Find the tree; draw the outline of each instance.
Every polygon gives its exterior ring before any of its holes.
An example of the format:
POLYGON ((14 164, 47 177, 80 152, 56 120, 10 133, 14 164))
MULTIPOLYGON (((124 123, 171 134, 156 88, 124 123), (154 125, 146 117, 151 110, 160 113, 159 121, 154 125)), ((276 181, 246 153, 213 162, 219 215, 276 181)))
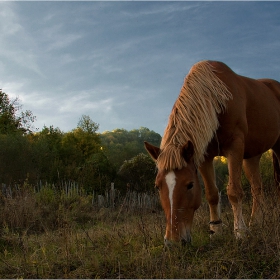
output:
POLYGON ((38 156, 34 159, 37 164, 37 176, 42 180, 54 183, 58 181, 60 177, 64 178, 64 172, 65 166, 62 160, 63 155, 62 142, 64 135, 59 128, 55 128, 52 126, 48 127, 44 126, 40 132, 34 134, 26 135, 32 143, 33 151, 38 156))
POLYGON ((136 129, 129 131, 122 129, 116 129, 112 131, 106 131, 100 135, 102 143, 102 146, 106 147, 106 153, 110 161, 115 167, 117 171, 125 161, 132 158, 141 153, 146 154, 147 153, 144 147, 144 141, 148 141, 150 143, 154 145, 159 146, 161 141, 161 137, 159 134, 144 127, 140 127, 140 129, 136 129))
POLYGON ((80 153, 85 160, 89 158, 93 154, 100 151, 101 147, 101 142, 99 134, 96 133, 100 125, 92 121, 90 117, 86 115, 82 115, 78 123, 77 128, 73 129, 72 131, 65 134, 63 141, 64 146, 71 144, 73 148, 80 153))
POLYGON ((92 193, 92 189, 98 194, 104 194, 104 191, 109 187, 111 182, 113 182, 116 177, 116 172, 114 168, 102 150, 92 155, 83 165, 79 173, 79 181, 83 186, 86 191, 92 193))
POLYGON ((33 128, 33 123, 36 119, 30 110, 24 112, 20 112, 21 106, 18 98, 11 100, 7 94, 0 89, 0 134, 8 134, 18 132, 24 133, 28 133, 32 132, 33 128))
POLYGON ((36 176, 36 166, 34 152, 32 145, 27 136, 32 129, 32 124, 35 119, 31 111, 20 112, 21 107, 18 102, 18 98, 11 100, 7 94, 0 89, 0 183, 4 183, 9 184, 15 182, 23 182, 27 177, 33 180, 36 176))
POLYGON ((32 145, 27 138, 18 133, 12 134, 0 134, 0 183, 10 184, 15 183, 23 183, 26 178, 35 181, 37 178, 36 173, 38 166, 34 160, 36 157, 32 145))
POLYGON ((91 120, 91 118, 87 115, 82 115, 82 116, 79 121, 78 124, 77 128, 79 128, 83 131, 90 134, 95 134, 96 132, 99 128, 99 124, 98 124, 91 120))
POLYGON ((154 161, 147 155, 141 153, 131 159, 124 162, 119 171, 119 174, 123 180, 125 184, 129 183, 131 190, 135 190, 141 192, 153 191, 154 189, 155 171, 156 169, 154 161))

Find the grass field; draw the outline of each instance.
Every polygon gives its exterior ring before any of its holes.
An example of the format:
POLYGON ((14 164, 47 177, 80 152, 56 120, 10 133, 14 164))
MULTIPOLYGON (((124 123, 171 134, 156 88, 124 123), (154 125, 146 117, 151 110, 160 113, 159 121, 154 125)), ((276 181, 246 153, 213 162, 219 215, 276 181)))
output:
MULTIPOLYGON (((175 245, 170 248, 163 247, 163 239, 165 227, 165 219, 161 209, 141 210, 130 210, 120 206, 114 209, 106 208, 98 209, 91 206, 91 197, 76 197, 68 198, 64 196, 56 197, 47 189, 41 194, 36 194, 28 191, 12 199, 2 197, 0 204, 0 220, 2 227, 0 239, 0 278, 151 278, 280 278, 280 238, 279 234, 280 210, 273 198, 267 203, 266 216, 263 226, 254 230, 242 242, 235 239, 233 232, 232 212, 228 204, 222 205, 222 217, 224 224, 222 234, 210 240, 208 232, 209 217, 207 205, 205 201, 196 214, 193 229, 193 244, 183 247, 175 245)), ((250 203, 244 203, 244 213, 247 221, 250 215, 250 203)))

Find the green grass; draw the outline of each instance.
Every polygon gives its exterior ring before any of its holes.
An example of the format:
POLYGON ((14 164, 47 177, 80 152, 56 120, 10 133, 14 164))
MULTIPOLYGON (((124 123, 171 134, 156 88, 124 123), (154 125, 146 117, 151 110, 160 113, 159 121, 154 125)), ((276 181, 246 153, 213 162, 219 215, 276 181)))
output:
MULTIPOLYGON (((45 202, 42 197, 29 192, 14 199, 2 199, 0 207, 1 212, 0 216, 3 227, 0 239, 0 278, 174 278, 280 278, 280 264, 279 260, 280 252, 279 208, 273 202, 269 208, 267 219, 262 228, 258 228, 243 240, 236 240, 233 233, 232 211, 229 206, 224 205, 222 217, 225 224, 222 234, 210 240, 208 232, 208 223, 209 219, 208 208, 205 202, 196 214, 193 229, 193 244, 183 247, 175 245, 170 248, 163 247, 163 238, 165 227, 165 219, 161 209, 149 210, 130 211, 121 208, 113 209, 95 209, 90 205, 91 198, 77 197, 70 199, 49 195, 45 202)), ((244 204, 245 218, 249 220, 249 204, 244 204)))

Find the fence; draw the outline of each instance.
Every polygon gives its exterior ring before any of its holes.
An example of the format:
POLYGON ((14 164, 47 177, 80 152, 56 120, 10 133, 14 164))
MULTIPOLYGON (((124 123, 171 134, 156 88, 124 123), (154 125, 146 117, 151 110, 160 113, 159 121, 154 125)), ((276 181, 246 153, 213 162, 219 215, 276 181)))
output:
POLYGON ((127 191, 126 195, 123 202, 123 206, 130 209, 132 208, 151 209, 157 208, 159 204, 159 199, 157 195, 153 194, 141 193, 127 191))
POLYGON ((93 197, 92 204, 97 205, 98 208, 105 207, 109 207, 113 208, 119 206, 121 206, 128 209, 153 209, 159 206, 159 199, 157 195, 153 194, 143 193, 139 193, 135 191, 127 191, 125 195, 121 197, 119 190, 118 190, 114 188, 114 184, 112 182, 110 190, 105 192, 105 195, 99 195, 95 198, 93 193, 93 197))
POLYGON ((36 185, 32 186, 28 185, 16 184, 12 184, 7 185, 3 183, 1 185, 1 189, 0 189, 3 196, 12 198, 16 196, 17 195, 23 194, 27 189, 31 190, 33 187, 34 193, 40 192, 41 189, 45 187, 49 187, 58 192, 64 192, 65 195, 69 197, 72 196, 76 195, 80 196, 84 196, 85 194, 83 189, 79 187, 78 183, 70 181, 68 181, 60 182, 58 185, 46 183, 44 185, 40 180, 36 185))
MULTIPOLYGON (((121 196, 120 191, 114 187, 114 183, 111 183, 110 189, 105 191, 103 195, 96 195, 93 190, 92 197, 92 205, 98 208, 106 207, 108 208, 123 207, 126 209, 155 209, 160 205, 158 195, 154 194, 143 193, 139 193, 135 191, 127 191, 125 195, 121 196)), ((51 188, 56 191, 58 195, 62 192, 68 197, 81 196, 86 196, 84 190, 75 182, 69 181, 65 181, 56 186, 54 184, 42 183, 40 180, 37 185, 33 186, 34 193, 40 192, 41 188, 47 187, 51 188)), ((16 184, 12 185, 7 185, 2 183, 1 187, 1 192, 3 196, 11 198, 24 193, 24 186, 16 184)))

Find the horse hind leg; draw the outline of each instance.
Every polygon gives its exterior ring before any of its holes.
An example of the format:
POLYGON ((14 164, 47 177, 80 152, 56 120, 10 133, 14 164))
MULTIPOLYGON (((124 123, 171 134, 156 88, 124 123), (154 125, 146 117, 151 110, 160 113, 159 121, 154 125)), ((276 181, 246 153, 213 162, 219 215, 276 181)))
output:
POLYGON ((250 221, 249 224, 250 229, 252 226, 257 225, 261 226, 263 221, 264 215, 264 197, 261 177, 260 172, 259 162, 260 162, 261 155, 259 155, 259 156, 248 159, 244 159, 243 162, 243 169, 247 178, 250 183, 253 202, 250 221))
POLYGON ((242 202, 244 194, 243 190, 241 186, 241 181, 242 165, 244 150, 244 143, 241 138, 235 141, 232 144, 231 148, 227 154, 228 164, 229 177, 229 181, 227 187, 227 194, 232 207, 234 219, 234 232, 237 239, 242 238, 246 235, 247 228, 244 221, 242 210, 242 202))

